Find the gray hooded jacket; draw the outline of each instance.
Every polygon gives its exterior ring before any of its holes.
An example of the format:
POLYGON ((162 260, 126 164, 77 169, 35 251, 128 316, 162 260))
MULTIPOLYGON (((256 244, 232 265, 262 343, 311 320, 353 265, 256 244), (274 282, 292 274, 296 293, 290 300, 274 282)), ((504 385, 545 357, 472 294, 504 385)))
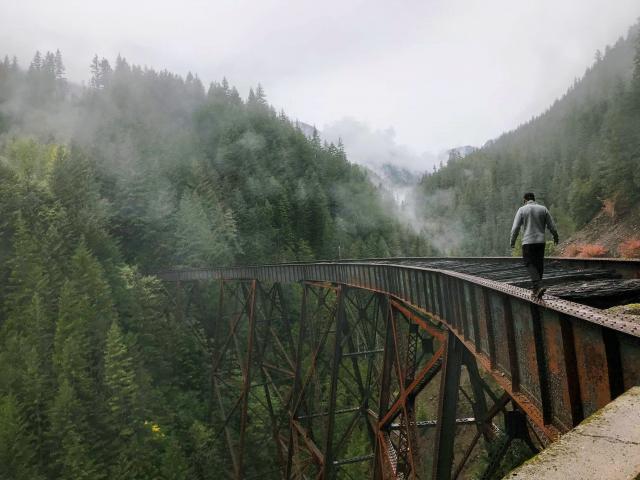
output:
POLYGON ((518 209, 514 221, 511 231, 510 241, 511 247, 514 247, 521 227, 523 227, 523 231, 522 244, 545 243, 545 227, 549 229, 556 243, 558 242, 558 233, 554 221, 546 207, 538 204, 534 201, 530 200, 523 206, 518 209))

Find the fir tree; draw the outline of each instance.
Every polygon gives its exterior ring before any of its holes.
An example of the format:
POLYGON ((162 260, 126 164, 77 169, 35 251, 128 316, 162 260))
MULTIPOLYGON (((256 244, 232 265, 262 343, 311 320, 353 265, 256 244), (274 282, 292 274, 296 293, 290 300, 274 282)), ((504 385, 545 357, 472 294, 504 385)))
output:
POLYGON ((100 63, 97 54, 93 58, 90 67, 91 78, 90 81, 90 86, 97 89, 102 85, 100 63))
POLYGON ((118 74, 123 74, 130 73, 131 69, 126 59, 119 54, 117 55, 114 72, 118 74))
POLYGON ((53 53, 48 51, 45 55, 44 61, 43 61, 41 70, 46 73, 48 77, 52 77, 55 78, 56 72, 56 58, 53 53))
POLYGON ((36 52, 31 63, 29 67, 29 72, 31 73, 40 71, 40 70, 42 66, 42 57, 40 52, 36 50, 36 52))
POLYGON ((38 480, 44 478, 37 469, 37 464, 33 449, 33 440, 26 427, 20 408, 18 400, 12 395, 0 396, 0 478, 10 480, 38 480))
POLYGON ((256 103, 256 96, 253 89, 254 88, 250 88, 247 100, 247 105, 255 105, 256 103))
POLYGON ((19 320, 21 313, 32 301, 35 295, 46 289, 47 278, 42 264, 40 247, 37 240, 28 227, 26 222, 19 212, 15 223, 14 254, 8 262, 11 270, 9 291, 6 297, 6 307, 10 313, 9 317, 16 315, 15 327, 17 331, 24 330, 24 323, 19 320))
POLYGON ((186 193, 180 202, 177 214, 177 252, 183 262, 190 265, 225 264, 231 261, 237 248, 236 243, 236 225, 231 212, 223 210, 215 200, 206 204, 197 193, 186 193))
POLYGON ((640 109, 640 34, 638 33, 636 41, 634 61, 633 82, 633 88, 635 95, 637 105, 640 109))
POLYGON ((62 54, 61 54, 60 50, 56 50, 55 55, 55 59, 54 63, 55 69, 55 73, 56 79, 60 80, 64 80, 66 71, 62 58, 62 54))
POLYGON ((110 326, 115 314, 110 286, 105 277, 105 272, 97 258, 90 251, 83 240, 81 240, 72 257, 70 263, 69 280, 73 289, 77 292, 79 296, 88 299, 91 310, 91 327, 93 334, 99 345, 104 345, 107 331, 110 326))
POLYGON ((262 106, 267 106, 266 95, 264 90, 261 84, 259 82, 255 93, 255 103, 262 106))
POLYGON ((107 410, 109 417, 108 426, 114 431, 115 445, 125 445, 130 438, 134 435, 136 428, 142 422, 139 401, 139 393, 136 381, 133 360, 128 351, 123 334, 115 320, 109 330, 106 343, 104 364, 105 364, 104 382, 106 393, 107 410))
POLYGON ((66 382, 87 402, 93 400, 95 392, 95 377, 93 369, 91 335, 91 319, 92 315, 90 303, 90 299, 76 290, 71 282, 67 281, 62 288, 59 303, 59 312, 54 340, 53 365, 59 384, 66 382))
POLYGON ((51 429, 54 461, 52 471, 54 477, 63 480, 81 480, 100 479, 104 478, 103 471, 95 461, 91 452, 87 434, 89 428, 86 417, 86 411, 77 397, 76 391, 68 379, 63 379, 50 409, 51 429))

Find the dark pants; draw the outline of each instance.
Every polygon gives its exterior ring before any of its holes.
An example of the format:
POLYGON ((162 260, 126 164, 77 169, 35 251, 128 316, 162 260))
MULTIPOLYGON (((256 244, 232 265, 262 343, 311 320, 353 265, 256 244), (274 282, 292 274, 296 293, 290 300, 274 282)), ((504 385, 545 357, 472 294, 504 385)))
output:
POLYGON ((526 267, 532 280, 533 288, 536 289, 541 287, 544 267, 544 261, 545 243, 536 243, 534 244, 524 244, 522 247, 522 256, 526 267))

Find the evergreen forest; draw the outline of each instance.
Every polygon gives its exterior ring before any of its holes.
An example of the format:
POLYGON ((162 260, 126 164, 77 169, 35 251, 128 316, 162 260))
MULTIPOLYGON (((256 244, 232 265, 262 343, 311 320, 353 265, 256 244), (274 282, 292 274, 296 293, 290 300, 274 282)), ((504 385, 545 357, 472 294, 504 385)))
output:
MULTIPOLYGON (((224 79, 205 88, 196 75, 181 76, 132 65, 119 56, 113 64, 96 56, 89 65, 90 83, 82 87, 67 80, 61 52, 37 53, 24 69, 16 58, 0 61, 0 366, 0 478, 4 480, 68 479, 217 479, 225 461, 210 416, 209 352, 192 332, 199 318, 176 319, 173 294, 150 273, 171 267, 268 263, 326 258, 432 254, 430 244, 391 216, 392 202, 370 183, 366 170, 348 162, 342 145, 322 143, 317 132, 309 138, 283 113, 277 113, 268 103, 261 85, 250 91, 246 100, 224 79)), ((211 306, 202 300, 202 311, 211 306)))

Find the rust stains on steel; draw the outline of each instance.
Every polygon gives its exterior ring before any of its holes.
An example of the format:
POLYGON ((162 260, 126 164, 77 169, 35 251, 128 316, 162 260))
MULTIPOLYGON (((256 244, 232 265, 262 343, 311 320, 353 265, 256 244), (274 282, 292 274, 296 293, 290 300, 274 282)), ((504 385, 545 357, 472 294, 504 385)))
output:
MULTIPOLYGON (((229 451, 229 477, 242 478, 248 471, 248 447, 269 436, 274 460, 284 478, 334 478, 366 471, 374 478, 456 478, 463 472, 480 437, 493 444, 497 456, 506 454, 513 438, 521 438, 534 449, 542 448, 627 389, 640 383, 640 323, 624 315, 615 315, 548 295, 543 301, 532 300, 528 290, 508 282, 517 264, 511 259, 394 259, 332 263, 326 262, 174 271, 157 274, 162 279, 177 283, 176 318, 188 318, 185 281, 221 280, 218 318, 204 329, 211 352, 212 418, 229 451), (453 457, 460 406, 466 402, 473 411, 477 432, 470 444, 459 447, 464 453, 462 460, 453 457), (418 426, 434 420, 419 417, 416 403, 427 404, 437 391, 435 443, 427 456, 418 426), (302 284, 300 316, 294 319, 282 290, 290 284, 302 284), (368 437, 370 450, 349 456, 351 444, 368 437), (479 372, 478 366, 503 390, 501 396, 490 390, 479 372), (500 435, 493 418, 504 413, 507 430, 500 435), (470 393, 460 387, 463 367, 472 386, 470 393), (432 465, 424 464, 427 457, 435 459, 432 465), (487 407, 487 396, 493 400, 493 407, 487 407)), ((602 278, 598 270, 622 271, 627 278, 640 277, 640 262, 553 260, 555 268, 580 269, 581 275, 602 278)), ((493 457, 489 468, 496 469, 502 459, 493 457)))

